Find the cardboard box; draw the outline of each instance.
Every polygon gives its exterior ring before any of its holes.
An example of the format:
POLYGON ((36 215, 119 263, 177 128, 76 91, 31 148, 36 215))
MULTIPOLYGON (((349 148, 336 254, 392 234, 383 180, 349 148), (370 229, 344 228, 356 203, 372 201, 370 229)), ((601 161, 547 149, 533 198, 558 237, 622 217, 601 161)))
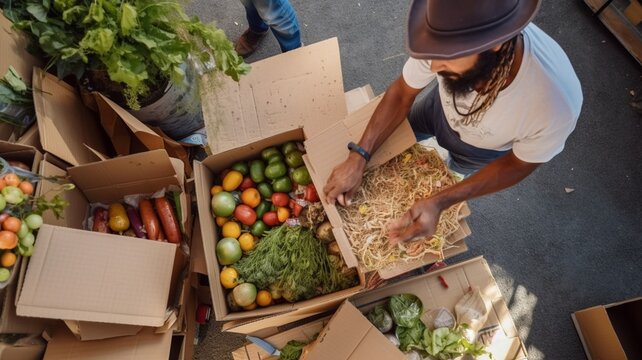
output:
MULTIPOLYGON (((403 293, 412 293, 419 297, 423 304, 424 311, 439 307, 447 307, 454 315, 454 306, 471 286, 478 286, 485 297, 491 299, 492 307, 489 317, 482 330, 495 329, 492 341, 487 348, 496 360, 507 359, 526 359, 526 352, 505 302, 485 260, 481 256, 436 271, 368 292, 361 293, 342 305, 324 327, 324 320, 319 320, 285 332, 275 334, 265 339, 278 348, 282 348, 289 340, 309 340, 319 331, 319 336, 310 350, 306 360, 327 359, 396 359, 403 360, 407 358, 379 332, 362 314, 367 312, 376 305, 384 303, 390 296, 403 293), (439 279, 441 275, 449 285, 448 289, 444 288, 439 279)), ((269 358, 263 350, 252 343, 232 353, 235 360, 256 360, 269 358)))
MULTIPOLYGON (((164 188, 182 189, 183 179, 182 164, 179 160, 170 158, 163 149, 69 168, 69 176, 78 187, 64 196, 75 199, 65 211, 65 219, 57 220, 59 226, 43 225, 38 234, 34 254, 30 262, 18 302, 17 311, 19 315, 70 320, 144 326, 163 326, 167 319, 166 311, 175 256, 178 247, 174 244, 81 230, 89 203, 121 201, 126 194, 149 194, 164 188)), ((181 206, 184 210, 183 227, 187 222, 189 214, 187 194, 181 193, 181 206)), ((43 169, 55 169, 53 165, 43 161, 43 169)), ((43 190, 55 185, 47 183, 43 190)), ((86 328, 80 323, 78 330, 86 328)))
POLYGON ((630 360, 642 358, 642 344, 639 339, 642 332, 642 296, 621 302, 597 306, 575 312, 571 316, 587 356, 589 360, 596 359, 630 360))
POLYGON ((338 43, 335 38, 266 59, 252 64, 252 71, 237 83, 224 78, 208 78, 204 80, 202 103, 210 148, 214 154, 201 163, 195 162, 194 173, 200 224, 214 310, 216 319, 225 321, 261 317, 261 321, 230 323, 226 329, 236 331, 254 331, 268 325, 264 321, 281 324, 290 322, 336 306, 344 299, 358 291, 360 286, 292 304, 282 304, 256 310, 232 313, 228 311, 219 276, 220 268, 215 255, 215 247, 218 236, 210 206, 210 188, 214 182, 214 176, 236 161, 258 157, 262 149, 292 140, 302 141, 310 134, 314 134, 346 115, 346 106, 343 88, 338 43), (210 81, 216 82, 215 92, 208 92, 210 81))
MULTIPOLYGON (((0 317, 0 334, 40 334, 48 327, 53 326, 54 320, 38 318, 30 317, 21 317, 16 314, 16 293, 19 281, 14 280, 9 286, 4 289, 4 295, 2 301, 0 317)), ((16 272, 20 270, 19 268, 15 268, 16 272)))
POLYGON ((44 353, 46 345, 41 341, 39 342, 30 343, 22 344, 14 344, 0 343, 0 360, 41 360, 44 353))
MULTIPOLYGON (((323 189, 334 167, 348 157, 349 151, 345 145, 352 141, 358 142, 368 123, 370 118, 383 97, 379 96, 368 104, 351 113, 344 119, 336 123, 318 135, 307 139, 305 145, 307 152, 307 164, 313 181, 317 189, 323 189)), ((379 166, 390 160, 416 143, 416 138, 408 122, 405 121, 393 132, 373 155, 366 168, 379 166)), ((357 267, 359 263, 352 250, 351 244, 343 229, 343 222, 335 205, 327 203, 322 196, 322 202, 328 218, 332 225, 334 234, 344 259, 349 267, 357 267)), ((378 271, 382 278, 388 279, 439 260, 436 255, 428 254, 421 259, 405 263, 401 262, 397 263, 394 268, 387 268, 378 271)), ((450 257, 468 250, 465 243, 461 240, 470 234, 470 229, 463 218, 470 214, 468 207, 464 205, 461 214, 460 229, 449 237, 450 241, 455 244, 454 248, 444 251, 444 257, 450 257)))
MULTIPOLYGON (((144 124, 118 105, 100 94, 94 94, 99 112, 95 113, 85 106, 76 90, 64 82, 38 68, 34 68, 33 73, 34 87, 44 90, 34 93, 34 103, 38 120, 38 132, 43 149, 72 165, 80 165, 117 156, 121 156, 161 149, 165 149, 171 157, 180 159, 183 163, 185 173, 192 174, 186 149, 179 143, 166 137, 157 129, 153 129, 144 124)), ((33 143, 34 134, 32 133, 21 141, 33 143)))

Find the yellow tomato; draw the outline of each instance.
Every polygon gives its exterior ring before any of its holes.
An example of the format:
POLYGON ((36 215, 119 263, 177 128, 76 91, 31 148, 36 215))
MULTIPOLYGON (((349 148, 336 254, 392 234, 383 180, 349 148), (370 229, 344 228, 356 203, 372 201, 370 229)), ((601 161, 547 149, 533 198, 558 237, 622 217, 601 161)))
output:
POLYGON ((256 304, 263 307, 271 305, 272 299, 270 292, 266 290, 260 290, 257 294, 256 300, 256 304))
POLYGON ((248 188, 243 191, 241 195, 241 201, 252 208, 256 208, 260 203, 261 201, 261 197, 259 191, 255 188, 248 188))
POLYGON ((238 188, 242 182, 243 180, 243 176, 240 172, 233 170, 227 173, 223 179, 222 188, 226 191, 232 191, 238 188))
POLYGON ((0 265, 7 268, 13 266, 16 262, 17 258, 14 252, 8 251, 3 254, 0 258, 0 265))
POLYGON ((278 207, 277 209, 277 213, 278 221, 282 223, 286 221, 289 217, 290 216, 290 212, 288 208, 282 207, 278 207))
POLYGON ((242 251, 246 251, 245 252, 253 250, 256 245, 256 240, 254 236, 250 233, 243 233, 238 239, 242 251))
POLYGON ((225 217, 218 217, 218 215, 215 219, 216 223, 218 226, 222 226, 229 221, 229 219, 225 217))
POLYGON ((227 289, 231 289, 237 286, 238 284, 238 273, 234 268, 228 267, 224 267, 220 274, 220 280, 223 287, 227 289))
POLYGON ((219 192, 223 191, 223 187, 220 185, 214 185, 211 189, 211 194, 212 196, 219 192))
POLYGON ((241 228, 239 224, 237 222, 233 221, 229 221, 222 225, 222 233, 223 237, 229 237, 233 238, 238 239, 241 234, 241 228))
POLYGON ((257 308, 257 306, 256 302, 253 303, 247 306, 243 307, 244 310, 249 311, 253 310, 257 308))

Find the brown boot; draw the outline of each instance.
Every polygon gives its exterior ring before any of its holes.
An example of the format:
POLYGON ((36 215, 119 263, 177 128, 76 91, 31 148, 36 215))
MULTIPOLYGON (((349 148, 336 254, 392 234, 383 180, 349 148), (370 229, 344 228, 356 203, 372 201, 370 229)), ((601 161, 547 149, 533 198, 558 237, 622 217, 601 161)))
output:
POLYGON ((235 51, 241 56, 245 58, 252 54, 258 47, 260 43, 267 33, 267 31, 262 33, 257 33, 248 28, 241 36, 235 45, 235 51))

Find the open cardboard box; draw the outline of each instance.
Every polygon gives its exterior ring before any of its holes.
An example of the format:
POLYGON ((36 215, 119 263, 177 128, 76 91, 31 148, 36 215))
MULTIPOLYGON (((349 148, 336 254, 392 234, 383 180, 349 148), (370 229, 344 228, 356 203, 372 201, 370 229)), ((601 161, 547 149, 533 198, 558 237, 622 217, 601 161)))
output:
POLYGON ((587 356, 589 360, 596 359, 630 360, 642 358, 642 343, 640 339, 642 332, 642 297, 611 304, 597 306, 575 312, 571 316, 587 356))
MULTIPOLYGON (((168 138, 158 131, 147 126, 117 104, 98 93, 94 94, 99 112, 98 115, 85 106, 76 90, 66 83, 36 67, 32 70, 34 87, 43 90, 34 93, 34 103, 38 120, 38 133, 43 149, 70 164, 75 166, 109 158, 115 155, 122 156, 154 150, 165 149, 171 157, 180 159, 183 163, 185 173, 190 174, 191 170, 186 149, 179 143, 168 138)), ((33 142, 34 133, 22 140, 33 142)))
MULTIPOLYGON (((56 219, 49 215, 45 216, 46 224, 39 231, 33 256, 30 260, 17 304, 17 315, 66 320, 80 338, 89 339, 136 333, 140 326, 168 327, 167 320, 177 317, 166 313, 173 274, 181 274, 185 264, 181 249, 174 244, 82 230, 89 203, 98 202, 109 203, 122 200, 126 194, 150 194, 163 188, 183 189, 182 161, 170 158, 164 150, 157 150, 74 167, 68 169, 69 176, 78 188, 63 194, 70 204, 65 210, 63 219, 56 219), (94 326, 90 322, 117 324, 118 331, 107 326, 94 326)), ((189 215, 188 196, 184 192, 180 195, 183 226, 187 226, 189 215)), ((44 160, 41 173, 45 175, 64 175, 65 171, 44 160)), ((45 182, 38 191, 45 193, 57 185, 45 182)))
MULTIPOLYGON (((348 157, 349 151, 345 145, 351 141, 358 142, 379 102, 383 96, 379 96, 368 104, 351 113, 344 119, 334 124, 318 135, 307 139, 305 145, 307 152, 307 165, 314 183, 317 189, 323 189, 334 167, 348 157)), ((416 143, 416 138, 408 122, 404 121, 388 138, 373 155, 366 168, 379 166, 395 157, 416 143)), ((351 244, 343 229, 343 222, 335 205, 327 203, 322 196, 322 203, 333 228, 333 232, 341 250, 344 259, 349 267, 356 267, 360 265, 352 250, 351 244)), ((464 203, 460 216, 460 229, 455 233, 450 235, 449 240, 456 246, 443 252, 445 257, 450 257, 468 250, 463 239, 470 234, 470 230, 464 218, 470 214, 469 208, 464 203)), ((408 262, 399 262, 392 268, 382 269, 378 271, 382 278, 388 279, 439 260, 437 256, 432 254, 428 254, 421 259, 408 262)))
MULTIPOLYGON (((390 296, 405 293, 412 293, 419 297, 423 304, 424 311, 439 307, 447 307, 454 315, 454 306, 471 286, 479 287, 483 295, 492 301, 492 307, 488 319, 481 331, 491 331, 492 342, 486 347, 496 360, 509 359, 526 359, 526 352, 505 302, 485 260, 481 256, 369 292, 361 293, 342 305, 329 321, 321 319, 266 338, 268 342, 280 349, 290 340, 309 341, 318 333, 318 338, 310 348, 307 360, 336 359, 396 359, 403 360, 407 357, 384 337, 367 319, 362 313, 366 313, 376 305, 384 303, 390 296), (449 284, 448 289, 442 286, 439 275, 449 284)), ((272 359, 265 351, 253 344, 249 344, 232 353, 235 360, 260 360, 272 359)))
MULTIPOLYGON (((343 89, 338 41, 334 38, 260 61, 252 64, 252 71, 237 83, 226 78, 210 75, 204 79, 202 103, 210 150, 215 154, 202 161, 194 163, 195 186, 201 230, 213 305, 216 319, 226 321, 259 317, 280 323, 287 323, 337 305, 344 299, 357 292, 361 286, 291 304, 282 304, 244 312, 230 312, 227 308, 224 292, 220 284, 220 268, 215 253, 217 229, 210 207, 210 190, 216 175, 236 161, 259 157, 261 150, 272 145, 278 145, 291 140, 302 141, 311 133, 315 134, 346 115, 346 105, 343 89), (214 92, 207 92, 214 87, 214 92)), ((252 331, 265 325, 260 321, 246 324, 252 331)))
POLYGON ((46 344, 39 335, 35 336, 29 336, 19 339, 12 343, 8 343, 0 342, 0 360, 41 360, 44 353, 46 344))

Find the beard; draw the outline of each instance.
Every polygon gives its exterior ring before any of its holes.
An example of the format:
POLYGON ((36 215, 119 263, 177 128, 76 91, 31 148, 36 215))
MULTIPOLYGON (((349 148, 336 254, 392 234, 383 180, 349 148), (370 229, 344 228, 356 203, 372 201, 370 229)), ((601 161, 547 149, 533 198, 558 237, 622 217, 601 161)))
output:
POLYGON ((462 74, 445 71, 438 72, 438 75, 442 76, 445 88, 456 96, 462 96, 467 94, 477 87, 489 81, 495 68, 499 66, 500 62, 499 51, 488 50, 479 54, 479 57, 473 67, 462 74))

